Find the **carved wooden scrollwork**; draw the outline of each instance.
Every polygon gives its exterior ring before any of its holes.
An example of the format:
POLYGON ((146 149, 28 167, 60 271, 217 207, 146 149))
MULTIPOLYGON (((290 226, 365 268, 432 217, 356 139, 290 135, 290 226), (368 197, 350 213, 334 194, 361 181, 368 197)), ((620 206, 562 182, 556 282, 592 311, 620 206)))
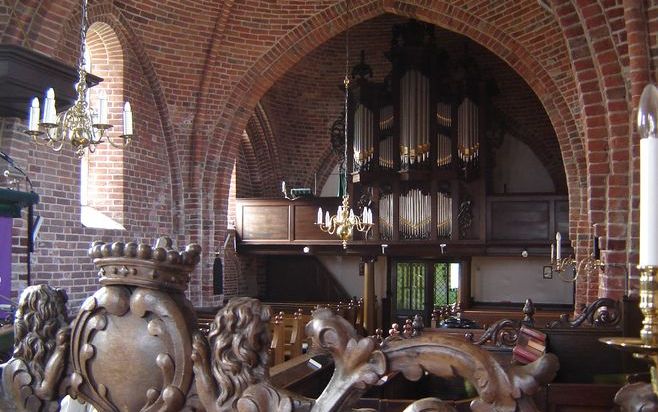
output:
POLYGON ((192 381, 191 343, 189 339, 191 332, 184 310, 169 293, 143 288, 133 289, 122 286, 108 286, 101 289, 84 303, 73 325, 71 357, 73 368, 71 393, 91 403, 104 411, 130 410, 147 412, 156 411, 179 411, 185 402, 185 398, 192 381), (135 388, 145 388, 141 392, 135 388))
MULTIPOLYGON (((154 249, 147 245, 94 243, 90 253, 99 269, 101 288, 84 302, 70 329, 66 323, 66 295, 45 285, 28 288, 23 295, 16 319, 15 328, 18 345, 11 360, 3 366, 3 396, 12 400, 11 406, 0 405, 4 410, 35 411, 57 411, 61 399, 67 394, 90 403, 99 411, 184 412, 218 412, 238 410, 242 412, 295 411, 331 412, 349 410, 369 386, 382 384, 384 375, 400 373, 414 381, 428 373, 444 377, 460 376, 473 383, 480 396, 470 404, 475 411, 536 411, 530 396, 556 373, 557 359, 548 354, 525 366, 514 366, 505 371, 487 351, 463 339, 433 334, 412 337, 413 322, 408 322, 402 337, 387 338, 382 344, 374 338, 358 336, 350 322, 326 309, 316 310, 305 331, 313 340, 313 347, 330 353, 334 357, 335 373, 318 399, 310 399, 273 387, 269 381, 269 308, 252 298, 234 298, 213 318, 207 338, 197 330, 193 309, 183 293, 200 249, 194 244, 181 253, 172 249, 170 240, 161 239, 154 249)), ((452 406, 434 397, 412 402, 405 411, 455 411, 452 406)))
POLYGON ((451 405, 439 399, 435 398, 425 398, 416 401, 405 408, 403 412, 456 412, 456 409, 451 405))
POLYGON ((460 338, 451 336, 424 335, 420 338, 390 341, 385 344, 382 350, 389 364, 389 371, 400 371, 408 380, 419 380, 425 372, 443 377, 461 376, 473 384, 478 391, 479 397, 471 403, 472 410, 483 411, 515 411, 519 403, 525 404, 529 411, 536 410, 529 397, 543 384, 553 379, 558 367, 557 357, 549 353, 529 365, 513 367, 506 373, 487 351, 460 338))
POLYGON ((586 307, 575 319, 570 319, 568 314, 561 315, 559 320, 550 323, 546 326, 550 328, 571 327, 579 327, 587 322, 590 326, 599 327, 610 327, 618 325, 621 320, 621 312, 619 302, 610 298, 599 298, 586 307))
POLYGON ((651 384, 642 382, 635 383, 626 385, 619 390, 615 396, 614 402, 619 405, 622 412, 658 412, 658 397, 654 392, 651 384))
POLYGON ((328 351, 333 356, 335 364, 335 371, 329 383, 314 405, 312 411, 338 411, 353 403, 366 388, 377 383, 386 371, 386 360, 384 355, 380 350, 375 350, 378 346, 375 340, 369 337, 359 337, 352 326, 343 318, 334 315, 329 309, 320 309, 314 312, 313 318, 306 328, 307 335, 311 337, 315 347, 328 351))
POLYGON ((484 345, 488 343, 495 346, 500 346, 513 347, 517 343, 520 325, 520 322, 508 319, 502 319, 493 324, 482 334, 478 340, 474 340, 474 336, 472 332, 465 332, 465 338, 477 345, 484 345))

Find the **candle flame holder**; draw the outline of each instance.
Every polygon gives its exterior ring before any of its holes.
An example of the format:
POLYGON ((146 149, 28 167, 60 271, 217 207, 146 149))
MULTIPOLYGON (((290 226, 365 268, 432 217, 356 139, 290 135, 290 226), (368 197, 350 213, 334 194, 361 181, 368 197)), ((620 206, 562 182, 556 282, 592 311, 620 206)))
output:
POLYGON ((651 385, 654 393, 658 394, 658 282, 657 278, 658 272, 658 267, 654 266, 639 266, 640 272, 640 299, 639 308, 644 316, 643 325, 639 338, 627 337, 620 337, 600 338, 602 342, 612 346, 620 350, 632 353, 634 357, 648 361, 650 366, 651 385))
POLYGON ((551 261, 551 265, 552 271, 557 273, 561 280, 568 282, 575 282, 581 273, 584 271, 588 274, 593 273, 604 268, 605 264, 601 259, 590 257, 578 260, 571 256, 562 259, 558 259, 551 261), (574 269, 572 278, 565 278, 563 274, 570 268, 574 269))

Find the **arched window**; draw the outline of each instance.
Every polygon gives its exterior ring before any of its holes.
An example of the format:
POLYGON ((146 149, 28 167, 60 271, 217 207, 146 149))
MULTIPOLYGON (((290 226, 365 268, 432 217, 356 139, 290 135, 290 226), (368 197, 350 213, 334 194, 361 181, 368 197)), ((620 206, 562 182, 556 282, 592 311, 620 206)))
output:
MULTIPOLYGON (((124 156, 123 149, 113 147, 107 142, 97 146, 95 153, 88 153, 81 159, 81 221, 85 227, 123 230, 124 206, 124 156)), ((89 90, 89 104, 96 102, 101 91, 106 92, 108 104, 108 122, 116 126, 109 133, 118 135, 121 131, 123 103, 124 99, 123 64, 123 50, 115 32, 108 24, 96 22, 90 26, 87 33, 86 61, 89 72, 104 79, 101 83, 89 90)))

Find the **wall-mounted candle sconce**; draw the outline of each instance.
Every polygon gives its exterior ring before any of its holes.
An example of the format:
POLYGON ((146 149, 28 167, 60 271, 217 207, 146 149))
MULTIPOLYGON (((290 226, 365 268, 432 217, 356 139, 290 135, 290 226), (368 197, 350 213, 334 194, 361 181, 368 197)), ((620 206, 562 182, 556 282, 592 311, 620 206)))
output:
POLYGON ((555 236, 555 243, 551 243, 551 263, 552 271, 557 273, 561 280, 568 282, 574 282, 582 271, 589 273, 603 268, 604 264, 600 258, 600 252, 599 237, 594 235, 593 242, 593 252, 590 256, 580 260, 576 260, 573 256, 562 258, 562 250, 561 243, 562 237, 559 231, 555 236), (573 276, 567 278, 562 274, 570 270, 573 276))

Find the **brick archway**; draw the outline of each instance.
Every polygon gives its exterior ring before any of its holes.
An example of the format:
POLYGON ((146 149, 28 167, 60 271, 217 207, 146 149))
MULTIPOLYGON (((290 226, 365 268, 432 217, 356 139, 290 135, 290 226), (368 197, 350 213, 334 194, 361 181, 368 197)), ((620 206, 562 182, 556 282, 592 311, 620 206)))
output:
MULTIPOLYGON (((193 155, 204 167, 195 167, 193 182, 198 182, 199 188, 194 192, 211 194, 212 199, 199 199, 199 206, 212 205, 214 216, 206 216, 216 222, 216 228, 221 228, 225 222, 226 198, 231 171, 224 159, 235 159, 241 133, 253 108, 274 82, 302 58, 323 43, 351 26, 385 13, 391 13, 428 22, 466 36, 486 47, 512 67, 528 84, 537 95, 544 106, 555 129, 565 164, 570 201, 572 227, 577 228, 582 218, 586 217, 587 199, 586 155, 582 135, 578 130, 578 122, 553 79, 522 45, 505 33, 476 16, 454 8, 447 4, 432 3, 424 7, 413 5, 411 1, 350 1, 351 12, 346 9, 346 2, 340 2, 311 17, 293 29, 258 59, 236 84, 214 127, 213 138, 202 150, 198 149, 193 155)), ((211 210, 199 214, 200 220, 211 210)), ((200 139, 199 134, 192 139, 200 139)))

